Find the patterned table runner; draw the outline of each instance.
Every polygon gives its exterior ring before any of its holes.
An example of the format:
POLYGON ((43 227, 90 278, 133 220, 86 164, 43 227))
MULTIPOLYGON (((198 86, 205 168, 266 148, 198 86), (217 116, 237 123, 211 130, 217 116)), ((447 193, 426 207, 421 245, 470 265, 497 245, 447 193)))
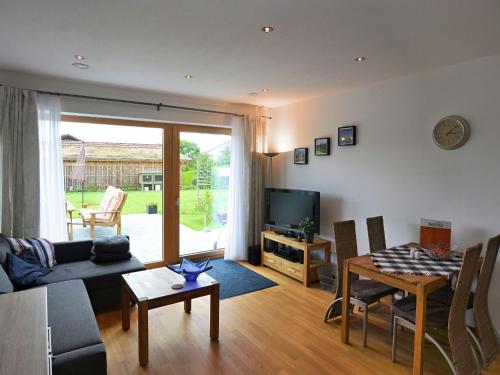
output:
POLYGON ((381 272, 404 274, 435 276, 444 276, 448 279, 452 279, 457 276, 460 270, 462 262, 462 256, 456 255, 446 260, 434 260, 425 253, 421 252, 421 259, 417 260, 410 257, 410 246, 399 246, 389 249, 375 252, 370 254, 375 265, 381 272))

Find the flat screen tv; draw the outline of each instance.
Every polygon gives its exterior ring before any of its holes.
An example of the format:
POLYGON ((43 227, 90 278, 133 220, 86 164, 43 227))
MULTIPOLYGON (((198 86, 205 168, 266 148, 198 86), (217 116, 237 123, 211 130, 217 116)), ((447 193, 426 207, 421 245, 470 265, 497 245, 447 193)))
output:
POLYGON ((298 229, 300 221, 307 217, 313 220, 315 224, 315 233, 319 233, 320 223, 320 193, 313 191, 287 189, 265 188, 265 214, 266 224, 281 228, 294 229, 298 229))

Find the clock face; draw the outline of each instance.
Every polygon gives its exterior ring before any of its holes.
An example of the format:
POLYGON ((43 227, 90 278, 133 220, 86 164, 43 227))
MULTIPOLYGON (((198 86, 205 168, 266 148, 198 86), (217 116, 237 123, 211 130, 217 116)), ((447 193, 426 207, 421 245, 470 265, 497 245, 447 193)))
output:
POLYGON ((449 150, 456 149, 465 144, 469 137, 470 133, 470 126, 466 120, 458 116, 448 116, 439 121, 435 126, 433 132, 433 137, 435 144, 442 148, 449 150))

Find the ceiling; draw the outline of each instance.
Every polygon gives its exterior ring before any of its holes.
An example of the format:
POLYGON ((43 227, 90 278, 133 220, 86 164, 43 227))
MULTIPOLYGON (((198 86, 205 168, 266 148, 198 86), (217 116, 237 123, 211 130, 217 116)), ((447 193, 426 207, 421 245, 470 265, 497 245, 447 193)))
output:
POLYGON ((0 0, 0 69, 20 71, 152 91, 198 96, 273 107, 320 95, 328 91, 348 88, 479 57, 500 53, 500 1, 494 0, 199 0, 0 0), (75 54, 84 55, 91 69, 79 70, 71 66, 75 54), (259 30, 266 25, 274 26, 274 33, 266 34, 259 30), (367 56, 366 62, 356 63, 354 57, 367 56), (248 92, 258 92, 259 96, 249 96, 248 92), (183 77, 187 74, 193 74, 192 80, 183 77), (268 87, 269 93, 261 92, 268 87))

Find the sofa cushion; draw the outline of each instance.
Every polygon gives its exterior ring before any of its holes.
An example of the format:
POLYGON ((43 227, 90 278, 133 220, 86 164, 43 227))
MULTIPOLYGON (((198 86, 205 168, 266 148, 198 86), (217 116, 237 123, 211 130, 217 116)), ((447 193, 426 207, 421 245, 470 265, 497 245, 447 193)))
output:
POLYGON ((14 291, 14 287, 2 265, 0 265, 0 294, 10 293, 14 291))
POLYGON ((4 267, 6 263, 7 253, 11 253, 10 245, 7 239, 4 235, 0 233, 0 265, 4 267))
POLYGON ((94 290, 111 288, 120 286, 121 282, 121 275, 127 273, 139 271, 145 269, 142 263, 136 258, 132 256, 131 260, 105 263, 101 264, 96 264, 89 260, 59 264, 52 268, 52 272, 45 276, 46 280, 50 283, 69 280, 79 279, 83 279, 85 285, 89 291, 94 290))
POLYGON ((65 375, 69 374, 74 375, 106 375, 107 373, 106 352, 103 344, 98 344, 96 345, 90 346, 53 356, 53 375, 65 375))
POLYGON ((52 336, 52 350, 54 355, 68 352, 94 345, 101 344, 102 340, 98 328, 85 286, 81 280, 72 280, 47 285, 48 324, 51 328, 52 336))

